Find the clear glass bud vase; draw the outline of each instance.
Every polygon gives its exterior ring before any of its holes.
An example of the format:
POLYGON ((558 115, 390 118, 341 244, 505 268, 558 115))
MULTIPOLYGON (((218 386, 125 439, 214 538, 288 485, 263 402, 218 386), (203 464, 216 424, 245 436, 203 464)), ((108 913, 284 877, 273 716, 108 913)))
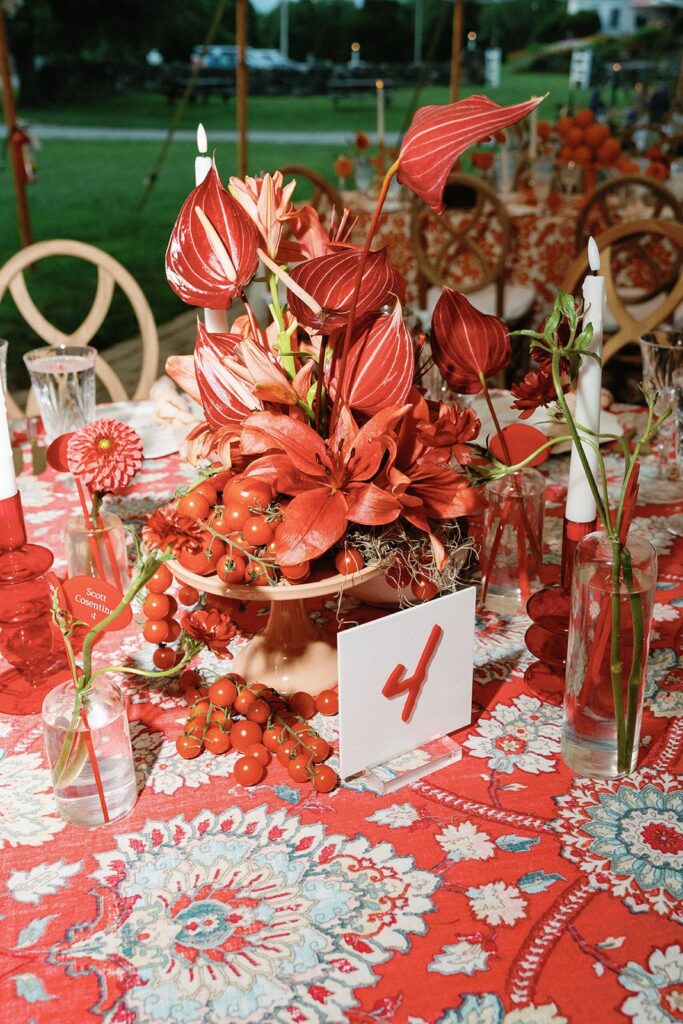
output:
POLYGON ((630 536, 621 556, 604 532, 595 532, 585 537, 577 547, 573 583, 568 645, 562 741, 562 756, 569 767, 581 775, 599 778, 610 778, 631 772, 636 767, 657 571, 656 552, 650 543, 641 537, 630 536))
POLYGON ((115 514, 108 512, 101 512, 98 526, 86 525, 82 516, 73 516, 68 520, 65 530, 65 552, 69 577, 78 576, 90 576, 103 579, 125 592, 130 582, 130 573, 127 554, 127 534, 121 519, 115 514))
POLYGON ((545 478, 535 469, 527 468, 486 484, 482 545, 480 560, 482 568, 482 602, 488 609, 503 614, 522 614, 530 595, 541 586, 540 573, 542 563, 545 478))
POLYGON ((63 819, 77 826, 92 827, 115 821, 130 811, 136 800, 135 772, 125 700, 121 690, 113 683, 100 678, 95 680, 80 704, 76 705, 76 691, 72 681, 61 684, 49 692, 43 703, 42 714, 45 745, 58 809, 63 819))

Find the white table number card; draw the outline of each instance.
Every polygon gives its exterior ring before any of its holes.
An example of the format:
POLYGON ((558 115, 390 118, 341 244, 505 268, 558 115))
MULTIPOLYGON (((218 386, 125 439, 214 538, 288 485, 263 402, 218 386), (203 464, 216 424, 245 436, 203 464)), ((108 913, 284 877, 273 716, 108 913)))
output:
MULTIPOLYGON (((338 636, 339 682, 339 743, 341 776, 345 778, 386 763, 468 724, 471 718, 475 611, 475 587, 465 589, 342 632, 338 636)), ((434 764, 418 774, 424 774, 440 765, 434 764)))

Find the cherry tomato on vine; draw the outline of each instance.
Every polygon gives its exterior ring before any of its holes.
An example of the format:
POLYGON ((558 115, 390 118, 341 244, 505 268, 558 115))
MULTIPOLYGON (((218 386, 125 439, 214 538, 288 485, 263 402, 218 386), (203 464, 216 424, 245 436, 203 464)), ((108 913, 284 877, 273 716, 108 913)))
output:
POLYGON ((313 785, 316 791, 322 793, 329 793, 336 787, 339 781, 337 774, 333 769, 326 765, 322 765, 316 769, 313 778, 313 785))
POLYGON ((292 711, 304 719, 310 719, 315 715, 316 711, 315 703, 313 697, 309 694, 303 691, 299 691, 288 697, 288 703, 292 711))
POLYGON ((205 716, 198 716, 197 720, 193 718, 185 727, 185 735, 192 736, 201 739, 203 738, 206 724, 206 720, 205 716))
POLYGON ((239 751, 244 752, 251 744, 261 742, 262 738, 262 731, 260 727, 257 723, 246 720, 242 720, 234 723, 231 728, 230 733, 230 738, 232 746, 239 751))
POLYGON ((218 561, 222 557, 225 552, 225 547, 223 543, 215 538, 213 538, 210 547, 207 543, 205 550, 195 553, 190 552, 185 549, 181 549, 178 559, 179 564, 190 571, 202 575, 209 575, 215 572, 218 561))
POLYGON ((239 584, 244 583, 245 572, 247 564, 245 559, 238 554, 228 552, 219 559, 216 566, 216 572, 219 578, 224 582, 228 584, 239 584))
POLYGON ((250 559, 245 569, 244 577, 246 584, 254 586, 268 586, 268 572, 265 566, 260 563, 250 559))
POLYGON ((171 601, 169 595, 165 594, 149 593, 145 599, 142 610, 143 615, 149 619, 164 619, 171 613, 171 601))
POLYGON ((267 545, 273 540, 274 532, 272 525, 261 515, 250 515, 241 526, 243 535, 248 542, 258 547, 262 547, 267 545))
POLYGON ((313 762, 317 764, 321 763, 327 759, 331 752, 330 746, 324 738, 319 736, 314 736, 309 739, 305 739, 308 748, 313 762))
POLYGON ((220 726, 226 726, 231 721, 225 709, 217 707, 211 708, 209 719, 211 723, 220 726))
POLYGON ((249 689, 242 689, 237 695, 234 702, 235 710, 241 714, 245 715, 251 706, 257 699, 256 695, 249 689))
POLYGON ((154 666, 161 671, 165 671, 173 667, 176 662, 176 653, 171 647, 160 646, 155 651, 152 658, 154 666))
POLYGON ((263 732, 263 736, 262 743, 271 753, 275 753, 282 743, 286 734, 283 728, 279 726, 275 726, 267 729, 263 732))
POLYGON ((218 497, 218 491, 214 483, 209 480, 204 480, 192 489, 192 494, 200 494, 208 501, 210 506, 212 506, 216 504, 218 497))
POLYGON ((302 582, 306 580, 310 574, 310 562, 306 561, 293 565, 280 565, 282 574, 286 579, 292 582, 302 582))
POLYGON ((185 668, 179 676, 179 686, 182 692, 188 691, 190 687, 196 687, 203 682, 203 678, 200 672, 192 668, 185 668))
POLYGON ((287 769, 288 773, 293 780, 300 783, 309 782, 312 780, 312 776, 311 759, 309 754, 306 752, 297 755, 294 759, 290 760, 287 765, 287 769))
POLYGON ((270 708, 266 701, 257 697, 247 710, 246 714, 247 720, 263 725, 268 721, 270 714, 270 708))
POLYGON ((202 494, 195 490, 189 492, 178 500, 177 505, 177 511, 180 515, 184 515, 196 520, 204 520, 208 516, 211 505, 207 498, 202 494))
POLYGON ((228 482, 234 475, 232 469, 223 469, 217 464, 210 468, 218 468, 219 471, 210 477, 210 481, 215 490, 220 493, 228 482))
POLYGON ((180 603, 185 606, 191 606, 197 603, 199 599, 199 592, 193 587, 189 585, 182 585, 179 590, 177 596, 180 603))
POLYGON ((276 756, 279 762, 286 766, 300 753, 302 748, 296 739, 291 738, 284 741, 279 747, 276 752, 276 756))
POLYGON ((330 716, 338 713, 338 694, 337 690, 328 689, 320 692, 315 699, 315 705, 318 712, 324 715, 330 716))
POLYGON ((264 776, 264 767, 256 757, 248 756, 243 756, 236 761, 233 770, 234 779, 243 786, 248 787, 258 784, 264 776))
POLYGON ((230 748, 230 739, 228 734, 215 725, 210 725, 206 732, 204 739, 204 746, 210 753, 217 754, 221 754, 227 752, 230 748))
POLYGON ((209 688, 209 697, 212 703, 217 706, 223 708, 231 707, 234 703, 237 693, 234 682, 228 677, 219 677, 209 688))
POLYGON ((249 746, 245 752, 247 756, 254 757, 265 767, 271 762, 271 755, 270 753, 263 743, 254 743, 249 746))
POLYGON ((146 586, 148 591, 152 593, 163 594, 170 586, 173 581, 173 577, 170 571, 166 565, 162 564, 149 579, 146 586))
POLYGON ((191 759, 199 755, 202 749, 202 744, 198 737, 189 735, 183 733, 176 739, 176 749, 179 755, 185 759, 191 759))
POLYGON ((250 517, 251 513, 248 507, 242 504, 236 504, 224 507, 222 512, 218 513, 211 522, 211 527, 218 532, 226 536, 242 529, 243 525, 250 517))
POLYGON ((273 493, 271 486, 263 480, 255 477, 242 476, 234 478, 225 485, 223 492, 223 500, 226 505, 239 503, 249 507, 266 508, 272 499, 273 493))
POLYGON ((143 630, 143 636, 148 642, 158 644, 164 643, 168 641, 170 633, 169 623, 163 619, 149 619, 144 623, 143 630))
POLYGON ((168 632, 167 643, 173 643, 180 636, 181 628, 178 622, 174 619, 168 618, 170 619, 161 620, 166 622, 168 627, 168 632))
POLYGON ((335 558, 335 566, 339 574, 346 575, 360 571, 364 566, 364 559, 360 552, 354 548, 347 548, 338 552, 335 558))
POLYGON ((412 595, 420 602, 425 602, 431 600, 438 592, 438 587, 430 580, 425 577, 420 577, 412 582, 410 587, 412 595))
POLYGON ((227 539, 233 543, 228 545, 228 550, 231 550, 233 554, 239 554, 244 557, 254 553, 256 549, 253 545, 249 543, 240 531, 229 534, 227 539))

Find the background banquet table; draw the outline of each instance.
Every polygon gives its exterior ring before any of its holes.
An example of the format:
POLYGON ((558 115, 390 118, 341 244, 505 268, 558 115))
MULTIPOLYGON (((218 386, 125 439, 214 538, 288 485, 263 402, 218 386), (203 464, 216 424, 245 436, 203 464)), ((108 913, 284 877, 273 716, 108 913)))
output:
MULTIPOLYGON (((234 754, 181 761, 173 746, 185 713, 175 685, 122 680, 128 696, 140 796, 128 818, 89 832, 66 825, 55 812, 38 716, 0 717, 0 801, 2 996, 0 1020, 10 1022, 201 1022, 470 1024, 587 1024, 621 1021, 652 1024, 679 1019, 683 1000, 683 955, 677 923, 683 914, 683 800, 675 778, 683 743, 683 678, 675 656, 681 639, 683 500, 681 481, 661 480, 646 459, 635 527, 660 551, 660 575, 638 771, 619 782, 595 782, 572 775, 559 758, 560 707, 540 701, 522 682, 528 658, 523 639, 528 620, 481 613, 477 621, 473 724, 456 735, 463 747, 462 761, 388 796, 377 796, 361 778, 324 797, 294 784, 276 761, 263 784, 245 791, 230 778, 234 754)), ((78 509, 70 479, 48 472, 20 477, 30 539, 51 546, 63 570, 61 534, 66 516, 78 509)), ((175 457, 146 463, 132 491, 112 504, 129 521, 139 520, 189 478, 175 457)), ((559 457, 549 463, 546 533, 548 573, 556 571, 567 462, 559 457)), ((98 656, 102 663, 113 653, 149 664, 150 651, 134 624, 124 634, 110 634, 98 656)), ((312 618, 333 630, 338 608, 334 599, 316 605, 312 618)), ((341 615, 357 623, 373 613, 346 596, 341 615)), ((315 724, 333 741, 336 719, 320 717, 315 724)), ((616 489, 616 458, 608 458, 612 489, 616 489)))

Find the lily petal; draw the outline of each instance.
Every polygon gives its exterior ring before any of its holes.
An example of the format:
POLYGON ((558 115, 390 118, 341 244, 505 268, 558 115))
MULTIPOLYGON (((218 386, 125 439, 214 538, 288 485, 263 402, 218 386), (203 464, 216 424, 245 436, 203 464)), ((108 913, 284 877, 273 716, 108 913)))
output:
POLYGON ((347 503, 342 493, 326 487, 318 487, 296 496, 286 508, 283 520, 276 529, 275 535, 277 560, 281 565, 293 565, 316 558, 323 554, 343 535, 347 525, 347 503))

